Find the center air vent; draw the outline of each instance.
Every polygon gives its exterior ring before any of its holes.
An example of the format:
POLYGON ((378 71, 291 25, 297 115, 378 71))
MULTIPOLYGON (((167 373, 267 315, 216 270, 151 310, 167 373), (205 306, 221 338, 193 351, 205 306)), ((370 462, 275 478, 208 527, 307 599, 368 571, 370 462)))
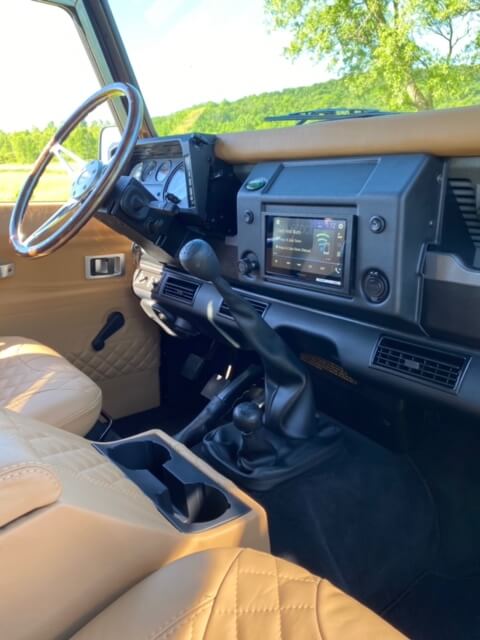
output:
POLYGON ((419 345, 387 337, 382 337, 377 346, 372 362, 373 366, 444 389, 453 390, 457 389, 466 366, 468 359, 458 355, 424 347, 419 345))
POLYGON ((193 282, 170 276, 168 276, 163 286, 162 291, 163 296, 177 300, 187 304, 192 304, 196 293, 199 287, 199 285, 193 282))
MULTIPOLYGON (((251 298, 244 296, 242 296, 255 310, 262 318, 268 307, 268 304, 264 302, 251 298)), ((223 301, 217 314, 230 319, 234 319, 227 304, 223 301)))

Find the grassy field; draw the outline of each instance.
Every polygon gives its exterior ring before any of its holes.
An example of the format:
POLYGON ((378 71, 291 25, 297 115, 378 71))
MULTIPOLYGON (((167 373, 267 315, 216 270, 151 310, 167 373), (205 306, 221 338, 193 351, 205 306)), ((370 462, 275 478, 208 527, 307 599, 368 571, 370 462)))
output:
MULTIPOLYGON (((62 168, 52 164, 41 178, 39 185, 34 193, 32 201, 39 202, 64 202, 68 200, 70 191, 70 178, 62 168)), ((0 164, 0 202, 15 202, 23 184, 30 170, 30 165, 10 164, 0 164)))

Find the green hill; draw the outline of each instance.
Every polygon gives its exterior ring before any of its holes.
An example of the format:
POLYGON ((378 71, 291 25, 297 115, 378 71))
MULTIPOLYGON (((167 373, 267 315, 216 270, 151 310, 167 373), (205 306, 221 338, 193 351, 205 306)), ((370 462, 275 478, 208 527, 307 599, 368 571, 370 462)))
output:
MULTIPOLYGON (((166 116, 153 117, 155 127, 159 135, 167 135, 183 133, 193 130, 206 133, 222 133, 235 131, 270 128, 276 126, 288 126, 289 123, 275 123, 265 122, 265 116, 286 114, 292 112, 313 109, 333 107, 357 107, 390 110, 386 91, 380 86, 360 93, 353 91, 352 84, 347 77, 307 86, 248 96, 234 101, 210 102, 193 106, 166 116)), ((465 91, 460 100, 451 96, 449 92, 448 80, 436 90, 436 108, 456 107, 480 103, 480 94, 479 67, 468 68, 468 80, 465 84, 465 91)), ((450 73, 456 73, 454 68, 450 73)))

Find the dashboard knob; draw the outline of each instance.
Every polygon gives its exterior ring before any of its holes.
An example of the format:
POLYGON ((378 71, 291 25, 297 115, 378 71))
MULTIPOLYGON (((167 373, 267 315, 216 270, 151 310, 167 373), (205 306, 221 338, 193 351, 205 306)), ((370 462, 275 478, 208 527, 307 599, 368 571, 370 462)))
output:
POLYGON ((238 270, 241 275, 245 276, 249 275, 255 271, 257 271, 259 267, 259 263, 257 258, 255 254, 251 253, 245 256, 240 260, 239 260, 237 264, 238 270))
POLYGON ((371 232, 376 234, 380 234, 381 233, 385 230, 386 226, 386 222, 384 218, 376 215, 377 216, 372 216, 369 221, 369 227, 371 232))
POLYGON ((243 214, 243 220, 245 223, 246 224, 252 224, 254 221, 255 217, 253 211, 249 209, 247 209, 243 214))
POLYGON ((369 302, 376 304, 383 302, 388 297, 389 291, 389 282, 386 276, 381 271, 374 269, 369 269, 364 276, 362 284, 365 295, 369 302))

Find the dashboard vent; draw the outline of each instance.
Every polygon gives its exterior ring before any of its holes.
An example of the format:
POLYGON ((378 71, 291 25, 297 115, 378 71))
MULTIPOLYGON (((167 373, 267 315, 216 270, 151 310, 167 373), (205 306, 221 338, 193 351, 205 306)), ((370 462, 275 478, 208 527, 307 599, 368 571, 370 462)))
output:
POLYGON ((467 363, 467 358, 455 354, 439 351, 388 337, 382 337, 377 346, 372 362, 373 366, 444 389, 456 390, 467 363))
POLYGON ((475 188, 470 179, 454 178, 449 179, 449 185, 463 218, 471 238, 476 248, 480 248, 480 212, 477 203, 477 197, 475 188))
POLYGON ((192 304, 196 293, 199 287, 199 285, 190 281, 168 276, 163 286, 162 291, 163 296, 177 300, 187 304, 192 304))
MULTIPOLYGON (((251 298, 244 296, 242 296, 245 300, 251 304, 251 305, 259 315, 263 317, 269 305, 267 303, 251 298)), ((219 309, 218 314, 229 319, 233 319, 233 317, 228 306, 228 305, 223 301, 219 309)))

